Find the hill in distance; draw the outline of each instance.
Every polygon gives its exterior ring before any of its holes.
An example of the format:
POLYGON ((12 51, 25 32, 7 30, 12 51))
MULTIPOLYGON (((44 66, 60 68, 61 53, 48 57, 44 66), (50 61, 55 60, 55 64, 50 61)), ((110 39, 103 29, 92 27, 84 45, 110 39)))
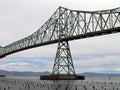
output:
POLYGON ((100 73, 88 72, 84 72, 86 73, 82 73, 78 75, 83 75, 87 77, 106 77, 111 76, 116 77, 120 76, 120 74, 110 73, 100 73))
MULTIPOLYGON (((43 72, 36 72, 26 71, 22 72, 16 71, 10 71, 0 70, 0 75, 13 76, 37 76, 46 75, 50 75, 51 73, 47 71, 43 72)), ((110 73, 111 74, 105 73, 100 73, 88 72, 84 72, 86 73, 81 73, 76 75, 82 75, 88 77, 99 77, 106 76, 104 77, 111 76, 115 77, 120 76, 120 74, 116 74, 110 73)))
POLYGON ((25 71, 21 72, 17 71, 10 71, 0 70, 0 74, 2 75, 11 76, 35 76, 46 75, 50 75, 50 72, 47 71, 43 72, 37 72, 25 71))

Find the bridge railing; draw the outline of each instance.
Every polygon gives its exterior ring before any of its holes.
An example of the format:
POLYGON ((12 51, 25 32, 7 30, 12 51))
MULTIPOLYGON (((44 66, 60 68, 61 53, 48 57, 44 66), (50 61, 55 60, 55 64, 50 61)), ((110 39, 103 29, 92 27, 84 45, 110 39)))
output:
POLYGON ((91 33, 92 33, 92 36, 94 32, 94 35, 99 32, 99 33, 103 34, 101 33, 107 30, 110 31, 111 31, 118 27, 120 27, 120 8, 112 9, 108 10, 96 11, 81 11, 66 9, 68 8, 59 7, 56 11, 50 18, 49 20, 45 22, 45 24, 35 32, 31 35, 25 38, 10 44, 6 46, 1 49, 0 50, 0 55, 6 55, 19 51, 35 47, 39 46, 46 45, 54 43, 56 43, 60 40, 66 40, 79 39, 75 37, 77 36, 80 38, 83 34, 84 37, 91 33))

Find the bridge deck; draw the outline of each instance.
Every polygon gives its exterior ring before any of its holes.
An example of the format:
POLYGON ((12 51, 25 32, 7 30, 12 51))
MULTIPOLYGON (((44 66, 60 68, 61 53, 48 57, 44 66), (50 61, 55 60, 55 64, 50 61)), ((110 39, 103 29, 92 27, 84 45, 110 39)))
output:
POLYGON ((92 11, 86 11, 72 10, 65 8, 61 7, 60 6, 50 18, 49 20, 44 23, 38 30, 31 35, 22 39, 12 43, 6 46, 2 47, 0 45, 0 58, 2 58, 6 56, 7 55, 18 52, 24 50, 40 46, 56 43, 60 41, 68 41, 72 40, 81 39, 85 38, 98 36, 108 34, 116 33, 120 32, 120 8, 110 9, 110 10, 92 11))
MULTIPOLYGON (((120 32, 120 27, 116 27, 118 28, 114 28, 100 31, 92 32, 84 34, 74 36, 70 37, 62 38, 61 41, 67 41, 79 39, 90 38, 91 37, 103 35, 111 34, 120 32)), ((6 53, 0 56, 0 58, 2 58, 6 56, 7 55, 18 52, 24 50, 36 47, 47 45, 55 43, 58 43, 60 41, 58 39, 54 40, 53 40, 42 43, 33 45, 19 49, 11 51, 13 52, 6 53)))

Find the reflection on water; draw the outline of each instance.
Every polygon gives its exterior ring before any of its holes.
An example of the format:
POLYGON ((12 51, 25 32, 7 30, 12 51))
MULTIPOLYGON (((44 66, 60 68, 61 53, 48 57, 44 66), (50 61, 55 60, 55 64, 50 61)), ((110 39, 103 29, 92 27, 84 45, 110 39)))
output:
POLYGON ((0 78, 0 90, 120 90, 120 77, 111 77, 110 79, 107 77, 86 77, 86 80, 48 80, 50 81, 44 80, 39 80, 39 77, 29 78, 27 76, 27 80, 26 77, 18 77, 20 78, 16 77, 12 78, 8 77, 10 78, 6 77, 8 78, 0 78))

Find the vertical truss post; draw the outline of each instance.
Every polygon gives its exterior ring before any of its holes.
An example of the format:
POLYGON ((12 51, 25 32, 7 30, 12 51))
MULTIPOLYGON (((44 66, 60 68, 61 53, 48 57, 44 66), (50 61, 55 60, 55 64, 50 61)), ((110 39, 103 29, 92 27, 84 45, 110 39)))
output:
POLYGON ((54 64, 53 68, 52 75, 59 75, 63 74, 68 75, 75 75, 75 71, 73 63, 71 54, 69 45, 68 41, 60 41, 58 44, 57 52, 56 55, 54 64))
POLYGON ((53 68, 52 75, 64 75, 62 74, 69 75, 75 75, 75 71, 74 68, 71 54, 69 45, 68 41, 63 41, 60 39, 65 38, 66 34, 64 33, 64 29, 62 23, 63 22, 61 18, 62 14, 62 10, 60 6, 59 10, 59 14, 58 25, 59 25, 58 30, 59 30, 58 35, 59 39, 58 46, 55 59, 53 68))

